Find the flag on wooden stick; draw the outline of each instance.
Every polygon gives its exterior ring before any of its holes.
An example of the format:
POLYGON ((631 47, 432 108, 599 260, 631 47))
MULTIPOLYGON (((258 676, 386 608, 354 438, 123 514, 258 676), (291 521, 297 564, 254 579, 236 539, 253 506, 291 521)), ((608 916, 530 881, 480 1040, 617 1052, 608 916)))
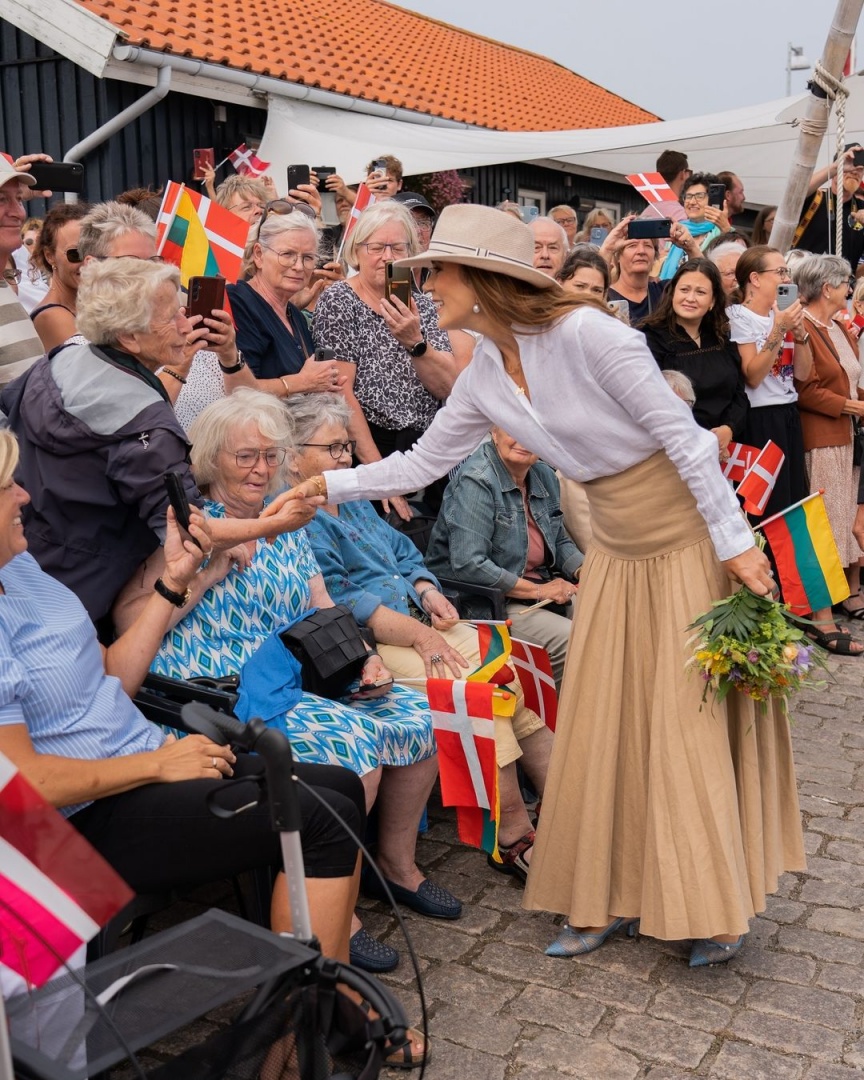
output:
POLYGON ((134 897, 134 893, 79 832, 26 781, 11 761, 0 753, 0 962, 37 988, 54 975, 77 949, 96 935, 101 927, 134 897))
POLYGON ((456 807, 458 834, 463 842, 483 849, 498 859, 497 840, 499 813, 498 777, 494 735, 493 702, 494 687, 487 683, 434 679, 428 679, 427 690, 439 754, 439 770, 443 805, 456 807))
POLYGON ((513 638, 511 660, 521 683, 526 707, 541 717, 547 727, 554 732, 556 727, 558 701, 556 687, 549 655, 545 648, 528 642, 513 638))
POLYGON ((738 487, 737 494, 742 498, 744 510, 751 515, 762 515, 773 490, 785 459, 785 454, 773 441, 769 440, 753 462, 738 487))
POLYGON ((645 173, 630 174, 626 176, 627 181, 638 191, 649 204, 665 202, 678 202, 677 196, 659 172, 645 173))
POLYGON ((157 251, 167 261, 177 266, 181 272, 181 285, 186 288, 190 276, 204 275, 209 276, 222 275, 230 284, 238 280, 250 226, 248 222, 196 191, 172 181, 166 185, 157 222, 157 251))
POLYGON ((784 599, 794 614, 803 615, 830 607, 848 597, 850 592, 824 503, 822 492, 818 492, 756 525, 766 535, 776 564, 784 599))
POLYGON ((729 454, 727 461, 721 466, 724 477, 735 483, 740 483, 759 454, 759 449, 741 443, 729 442, 727 449, 729 454))

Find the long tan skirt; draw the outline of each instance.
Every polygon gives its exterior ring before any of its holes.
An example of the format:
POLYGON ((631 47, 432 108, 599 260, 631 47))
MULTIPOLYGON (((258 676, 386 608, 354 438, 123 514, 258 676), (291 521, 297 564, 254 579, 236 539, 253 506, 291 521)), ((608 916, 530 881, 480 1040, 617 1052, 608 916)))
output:
POLYGON ((572 926, 602 926, 612 917, 641 917, 641 932, 664 940, 746 933, 750 917, 762 910, 782 871, 806 868, 789 726, 778 707, 759 714, 748 697, 733 690, 722 705, 700 703, 703 685, 697 674, 686 670, 688 624, 731 589, 692 496, 665 454, 659 453, 622 474, 588 483, 594 542, 584 567, 563 682, 554 749, 524 901, 525 907, 566 913, 572 926))

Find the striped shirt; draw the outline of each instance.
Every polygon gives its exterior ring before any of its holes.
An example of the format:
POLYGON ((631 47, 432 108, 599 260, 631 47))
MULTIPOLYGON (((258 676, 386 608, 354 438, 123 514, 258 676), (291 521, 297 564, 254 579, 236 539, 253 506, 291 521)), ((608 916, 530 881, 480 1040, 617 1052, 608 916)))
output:
POLYGON ((18 299, 17 295, 5 280, 0 279, 0 386, 4 386, 22 374, 38 359, 44 354, 45 350, 27 312, 18 299))
MULTIPOLYGON (((99 760, 157 749, 165 738, 163 732, 141 715, 115 678, 106 675, 94 628, 82 604, 70 590, 42 571, 31 555, 22 553, 0 568, 0 576, 5 594, 0 595, 0 725, 25 724, 36 752, 83 760, 99 760)), ((67 816, 86 804, 64 808, 67 816)))

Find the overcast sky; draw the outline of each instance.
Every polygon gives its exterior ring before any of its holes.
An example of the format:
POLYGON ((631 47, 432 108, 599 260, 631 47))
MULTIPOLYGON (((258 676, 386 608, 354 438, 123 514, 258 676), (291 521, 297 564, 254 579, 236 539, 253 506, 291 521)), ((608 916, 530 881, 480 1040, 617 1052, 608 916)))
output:
MULTIPOLYGON (((821 55, 836 5, 835 0, 714 0, 605 0, 589 4, 582 0, 534 5, 518 0, 411 0, 398 5, 477 33, 542 54, 668 120, 764 102, 785 96, 787 43, 803 47, 805 57, 813 62, 821 55)), ((808 72, 792 72, 792 92, 804 92, 808 72)), ((856 68, 864 67, 864 40, 859 38, 856 68)))

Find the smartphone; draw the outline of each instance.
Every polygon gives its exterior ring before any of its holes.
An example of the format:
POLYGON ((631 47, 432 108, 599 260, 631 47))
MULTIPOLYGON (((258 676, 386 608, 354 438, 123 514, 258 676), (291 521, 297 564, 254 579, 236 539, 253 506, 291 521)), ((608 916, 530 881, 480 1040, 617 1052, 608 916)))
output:
POLYGON ((193 180, 204 180, 205 168, 213 169, 215 162, 215 154, 213 148, 199 148, 193 150, 193 180))
POLYGON ((189 278, 186 310, 187 316, 199 315, 210 319, 213 309, 222 309, 224 305, 226 279, 220 276, 194 276, 189 278))
POLYGON ((593 245, 598 247, 602 245, 608 234, 609 230, 604 227, 592 227, 590 234, 590 243, 593 245))
POLYGON ((350 695, 350 700, 363 700, 373 696, 377 696, 382 688, 386 688, 389 690, 392 686, 394 680, 391 678, 378 683, 367 685, 362 685, 350 695))
POLYGON ((385 296, 389 301, 393 295, 397 297, 406 305, 410 307, 412 289, 411 284, 411 269, 406 267, 398 267, 392 262, 388 261, 385 286, 385 296))
POLYGON ((310 184, 310 169, 308 165, 289 165, 287 169, 287 176, 288 190, 297 189, 302 184, 310 184))
POLYGON ((378 159, 373 162, 373 171, 382 172, 386 173, 387 169, 387 160, 383 159, 378 159))
POLYGON ((724 184, 720 183, 712 184, 708 184, 708 205, 718 209, 722 209, 726 198, 726 188, 724 184))
POLYGON ((642 239, 669 238, 673 219, 667 218, 653 219, 649 218, 638 218, 629 222, 627 233, 628 239, 642 239))
POLYGON ((316 348, 314 355, 315 361, 331 361, 336 359, 336 355, 335 350, 326 347, 316 348))
POLYGON ((523 221, 525 224, 529 224, 539 216, 539 208, 535 206, 526 206, 521 207, 523 221))
MULTIPOLYGON (((174 510, 178 525, 188 533, 190 522, 190 506, 181 475, 176 472, 169 472, 164 474, 163 479, 170 504, 174 510)), ((189 533, 190 538, 201 548, 200 543, 189 533)))
POLYGON ((32 164, 30 174, 36 181, 34 186, 38 190, 46 190, 79 193, 83 192, 84 186, 84 165, 76 162, 47 162, 39 161, 32 164))
POLYGON ((854 151, 852 161, 852 165, 856 167, 864 166, 864 149, 854 151))
POLYGON ((794 283, 787 283, 778 285, 776 300, 778 310, 785 310, 794 304, 798 298, 798 286, 794 283))
POLYGON ((330 177, 336 174, 336 167, 320 166, 312 166, 311 171, 315 172, 319 183, 319 188, 323 189, 326 180, 330 177))
POLYGON ((622 300, 612 300, 607 302, 607 306, 613 313, 623 316, 629 320, 630 308, 629 300, 624 299, 622 300))

